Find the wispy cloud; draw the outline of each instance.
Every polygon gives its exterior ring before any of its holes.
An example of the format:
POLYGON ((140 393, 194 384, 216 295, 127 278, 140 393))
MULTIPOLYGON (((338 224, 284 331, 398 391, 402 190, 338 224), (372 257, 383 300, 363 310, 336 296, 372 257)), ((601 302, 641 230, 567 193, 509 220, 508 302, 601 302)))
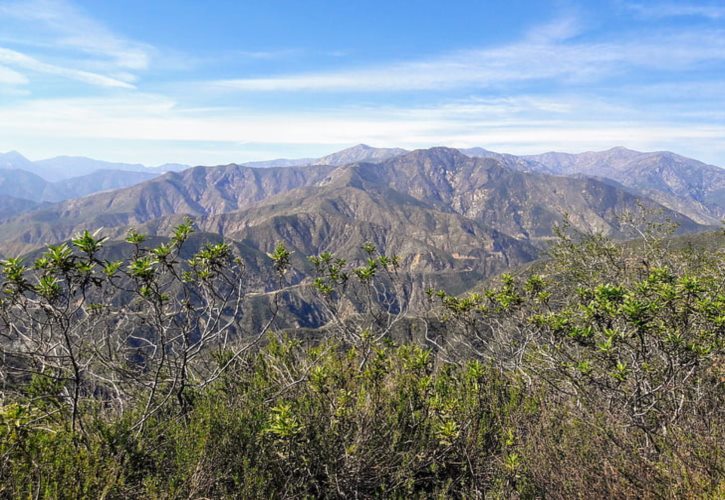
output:
MULTIPOLYGON (((118 36, 71 4, 63 0, 36 0, 6 1, 0 0, 0 63, 26 72, 50 75, 73 80, 100 87, 133 88, 132 82, 136 81, 138 72, 148 68, 152 49, 148 46, 118 36)), ((23 83, 28 83, 33 74, 23 74, 23 83)), ((20 79, 15 75, 14 82, 19 83, 20 79)))
POLYGON ((284 59, 300 55, 303 51, 297 48, 291 48, 289 49, 267 50, 248 51, 246 50, 234 51, 233 56, 244 59, 263 60, 275 60, 284 59))
POLYGON ((36 28, 32 31, 34 43, 45 38, 55 46, 78 50, 87 54, 104 58, 117 67, 133 70, 141 70, 149 67, 151 47, 129 40, 117 35, 73 5, 63 0, 23 0, 0 3, 0 16, 24 23, 29 27, 36 28))
POLYGON ((0 84, 11 85, 20 85, 28 83, 28 79, 22 74, 9 68, 0 65, 0 84))
POLYGON ((596 81, 631 68, 669 70, 681 70, 702 63, 725 60, 725 30, 709 30, 670 32, 664 38, 660 32, 627 40, 595 42, 577 40, 578 31, 576 23, 568 18, 536 29, 520 42, 493 48, 459 51, 432 58, 357 69, 345 69, 331 72, 294 74, 262 78, 218 80, 211 83, 212 87, 241 91, 355 91, 359 92, 441 90, 470 87, 485 88, 513 82, 552 80, 563 83, 596 81))
MULTIPOLYGON (((616 33, 589 31, 573 17, 565 17, 532 30, 513 42, 365 66, 345 66, 352 57, 337 61, 337 70, 209 81, 211 72, 256 71, 283 66, 284 59, 299 55, 298 49, 246 51, 234 46, 192 55, 177 53, 178 62, 153 58, 156 50, 116 35, 66 2, 46 0, 8 3, 0 0, 0 90, 6 97, 10 92, 35 91, 34 82, 45 74, 114 89, 97 97, 67 97, 89 95, 84 86, 62 85, 73 90, 47 99, 18 94, 13 98, 0 99, 0 149, 20 149, 32 154, 65 154, 72 143, 79 154, 92 154, 100 143, 119 152, 114 159, 123 161, 175 161, 204 164, 246 160, 239 145, 251 143, 277 157, 315 145, 326 151, 361 142, 410 148, 443 145, 462 147, 479 146, 514 153, 534 153, 552 149, 577 151, 623 145, 637 149, 670 149, 720 165, 725 162, 723 113, 725 94, 718 69, 725 68, 725 31, 720 24, 648 22, 636 33, 628 27, 616 33), (3 15, 26 23, 12 34, 3 29, 3 15), (15 39, 29 33, 33 27, 31 44, 15 39), (142 77, 153 70, 153 82, 142 77), (318 92, 313 97, 295 91, 318 92), (149 160, 140 151, 153 151, 149 160), (173 77, 163 74, 171 66, 173 77)), ((319 60, 319 55, 307 48, 305 64, 319 60)))
POLYGON ((721 4, 700 4, 692 2, 680 3, 657 2, 653 4, 645 4, 639 3, 627 4, 627 8, 636 12, 644 17, 655 18, 682 17, 701 17, 716 20, 725 19, 725 7, 721 4))
MULTIPOLYGON (((168 160, 207 164, 214 158, 220 162, 241 161, 250 158, 234 156, 235 146, 241 143, 306 145, 319 144, 337 145, 364 142, 381 146, 424 147, 443 145, 458 147, 482 146, 512 153, 535 153, 553 149, 577 151, 623 145, 637 149, 670 149, 716 163, 724 152, 720 141, 725 134, 725 126, 717 122, 681 122, 680 117, 642 116, 638 109, 585 98, 520 96, 503 99, 471 99, 413 108, 405 107, 324 109, 315 112, 283 111, 272 112, 230 107, 187 109, 162 96, 133 93, 115 98, 35 100, 29 104, 0 108, 0 150, 17 148, 36 137, 47 137, 61 146, 68 142, 124 141, 140 144, 175 144, 166 154, 168 160), (198 144, 203 142, 221 144, 227 157, 221 158, 186 152, 184 158, 177 157, 179 143, 198 144)), ((142 162, 146 158, 116 158, 142 162)))
MULTIPOLYGON (((83 82, 85 83, 107 87, 133 88, 133 85, 118 79, 91 72, 62 67, 42 62, 36 59, 16 51, 0 47, 0 62, 7 65, 19 67, 28 70, 36 72, 54 75, 83 82)), ((24 75, 22 78, 27 81, 24 75)))

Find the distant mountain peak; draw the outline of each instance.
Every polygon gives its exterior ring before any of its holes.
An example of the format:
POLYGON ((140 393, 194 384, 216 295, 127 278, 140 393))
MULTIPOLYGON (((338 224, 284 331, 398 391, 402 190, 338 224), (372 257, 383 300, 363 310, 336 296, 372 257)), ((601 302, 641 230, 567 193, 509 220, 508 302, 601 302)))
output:
POLYGON ((12 150, 5 153, 0 153, 0 159, 7 161, 17 161, 26 163, 31 161, 18 152, 19 151, 12 150))
POLYGON ((406 150, 399 148, 377 148, 364 144, 358 144, 358 145, 336 152, 318 159, 314 161, 315 164, 324 165, 343 165, 360 162, 380 162, 407 153, 406 150))
MULTIPOLYGON (((601 153, 607 154, 611 154, 622 157, 635 157, 644 154, 646 154, 639 151, 627 148, 623 146, 617 146, 604 151, 601 153)), ((594 152, 593 154, 599 154, 594 152)))
POLYGON ((459 148, 457 149, 465 154, 467 153, 478 154, 496 155, 500 154, 488 149, 481 147, 474 147, 470 148, 459 148))
POLYGON ((426 149, 418 149, 406 154, 405 156, 418 157, 425 157, 433 159, 444 159, 448 161, 456 159, 460 159, 464 160, 470 158, 457 149, 441 146, 437 146, 426 149))
POLYGON ((340 155, 348 153, 358 152, 389 151, 406 151, 399 148, 379 148, 375 147, 362 143, 355 145, 325 156, 340 155))

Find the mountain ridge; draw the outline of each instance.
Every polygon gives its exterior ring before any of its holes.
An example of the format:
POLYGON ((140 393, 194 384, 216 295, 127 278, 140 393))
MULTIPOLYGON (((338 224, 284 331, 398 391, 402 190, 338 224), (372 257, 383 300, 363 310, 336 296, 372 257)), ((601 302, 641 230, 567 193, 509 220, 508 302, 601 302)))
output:
POLYGON ((156 166, 148 166, 138 163, 128 163, 99 160, 83 156, 62 155, 40 160, 32 161, 16 151, 11 151, 4 153, 0 153, 0 169, 19 169, 31 172, 49 182, 56 182, 86 175, 100 171, 116 171, 149 173, 157 175, 169 171, 178 171, 190 168, 190 165, 175 163, 168 163, 156 166))
POLYGON ((617 147, 599 152, 587 152, 576 155, 564 153, 549 153, 524 157, 524 158, 544 165, 560 175, 579 174, 609 178, 641 193, 668 207, 681 212, 702 223, 717 223, 725 217, 725 169, 666 151, 648 152, 640 152, 621 147, 617 147))
MULTIPOLYGON (((289 193, 302 188, 320 188, 338 182, 337 188, 375 189, 384 188, 398 196, 414 198, 430 209, 446 213, 456 213, 520 240, 544 241, 551 236, 551 227, 565 211, 571 213, 580 230, 601 230, 614 234, 619 231, 615 221, 617 207, 633 207, 639 198, 616 187, 593 179, 576 179, 515 170, 492 158, 473 159, 453 149, 441 147, 415 151, 392 157, 380 163, 356 163, 341 167, 325 165, 262 169, 233 164, 219 167, 197 167, 180 172, 172 172, 131 187, 72 200, 21 215, 0 225, 5 235, 3 245, 16 250, 63 239, 85 226, 109 228, 143 224, 158 218, 186 215, 202 218, 265 206, 269 201, 290 195, 292 202, 302 205, 313 191, 289 193)), ((695 224, 685 217, 678 217, 689 229, 695 224)))

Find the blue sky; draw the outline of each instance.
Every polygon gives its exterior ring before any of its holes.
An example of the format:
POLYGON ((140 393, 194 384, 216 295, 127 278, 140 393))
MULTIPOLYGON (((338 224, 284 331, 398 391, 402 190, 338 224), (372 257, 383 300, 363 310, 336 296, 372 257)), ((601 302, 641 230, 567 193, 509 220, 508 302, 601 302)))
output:
POLYGON ((444 145, 456 147, 478 146, 519 155, 554 150, 576 152, 622 145, 641 150, 670 150, 725 167, 725 1, 505 1, 267 1, 0 0, 0 151, 18 150, 33 160, 66 153, 127 162, 212 164, 284 157, 318 156, 359 143, 410 148, 444 145))

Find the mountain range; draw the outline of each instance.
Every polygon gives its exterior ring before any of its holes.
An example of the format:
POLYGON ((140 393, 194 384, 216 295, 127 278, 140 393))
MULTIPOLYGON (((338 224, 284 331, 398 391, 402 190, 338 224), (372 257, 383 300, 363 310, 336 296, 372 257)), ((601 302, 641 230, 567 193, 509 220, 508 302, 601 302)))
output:
POLYGON ((719 223, 725 216, 725 169, 680 156, 670 152, 659 152, 643 153, 619 147, 597 153, 584 153, 577 155, 562 153, 549 153, 525 158, 545 165, 559 175, 578 174, 613 180, 670 208, 685 214, 702 223, 719 223))
MULTIPOLYGON (((46 202, 56 202, 84 196, 98 192, 129 187, 167 172, 177 172, 189 169, 189 165, 169 163, 153 167, 137 164, 109 162, 76 156, 60 156, 44 160, 32 161, 15 151, 0 154, 0 220, 36 208, 46 202)), ((383 160, 406 151, 398 148, 386 149, 360 145, 317 159, 305 159, 277 160, 245 163, 244 165, 259 167, 285 167, 311 165, 340 165, 357 161, 372 161, 383 160)))
MULTIPOLYGON (((702 224, 718 224, 725 216, 725 171, 721 168, 665 151, 644 153, 621 147, 617 147, 604 151, 575 154, 552 152, 536 155, 519 156, 491 151, 479 147, 458 150, 469 157, 496 159, 508 168, 524 172, 536 172, 554 175, 595 177, 606 182, 616 183, 634 193, 648 197, 667 207, 684 214, 702 224)), ((320 158, 284 159, 244 164, 255 167, 321 165, 342 165, 361 161, 378 162, 409 152, 399 148, 375 148, 363 144, 320 158)))
MULTIPOLYGON (((615 182, 637 194, 642 194, 703 224, 716 224, 725 217, 725 183, 723 169, 665 151, 644 153, 620 147, 616 147, 606 151, 575 154, 551 152, 538 155, 518 156, 476 148, 460 149, 466 156, 495 159, 511 169, 527 172, 536 172, 556 175, 596 177, 607 182, 615 182)), ((168 164, 152 167, 136 164, 106 162, 83 157, 62 156, 33 162, 16 152, 0 154, 0 199, 9 196, 25 200, 24 204, 12 204, 10 200, 0 201, 5 206, 16 206, 18 210, 25 210, 42 202, 55 202, 87 195, 95 192, 131 186, 166 172, 186 170, 190 166, 181 164, 168 164)), ((400 148, 376 148, 361 144, 320 158, 284 159, 243 163, 242 165, 259 168, 322 165, 339 166, 356 162, 370 162, 377 163, 409 152, 400 148)), ((7 209, 0 217, 19 212, 7 209)))
POLYGON ((164 235, 185 216, 192 216, 199 230, 238 241, 249 269, 258 269, 277 243, 282 241, 293 251, 293 282, 302 283, 311 270, 305 257, 328 250, 352 261, 363 260, 362 244, 370 240, 383 252, 400 255, 402 271, 418 294, 425 286, 442 286, 452 291, 463 291, 490 276, 540 257, 553 236, 552 227, 567 215, 575 231, 598 231, 617 237, 627 237, 618 216, 643 204, 678 222, 682 233, 710 228, 725 212, 725 170, 669 153, 640 153, 622 148, 576 155, 555 153, 533 156, 514 156, 478 148, 463 150, 440 147, 413 151, 360 145, 320 158, 190 168, 174 167, 165 173, 150 171, 141 165, 117 164, 65 157, 33 163, 14 152, 0 157, 0 255, 20 254, 67 240, 81 229, 99 229, 112 238, 122 238, 131 226, 153 235, 164 235), (87 172, 67 179, 51 176, 48 171, 87 172), (55 181, 39 176, 43 172, 55 181))
POLYGON ((80 156, 60 156, 42 160, 32 161, 16 151, 12 151, 5 153, 0 153, 0 170, 23 170, 34 174, 50 182, 55 182, 83 176, 100 171, 117 171, 151 173, 156 175, 170 171, 179 171, 189 168, 189 165, 171 163, 150 167, 140 164, 134 164, 104 161, 80 156))
MULTIPOLYGON (((442 286, 459 292, 494 274, 538 258, 553 237, 552 227, 567 214, 573 228, 582 232, 599 231, 617 237, 627 237, 618 216, 645 204, 679 223, 681 232, 704 230, 710 213, 693 202, 702 192, 670 189, 670 198, 690 207, 697 217, 693 217, 614 179, 588 175, 576 165, 591 167, 594 161, 576 163, 560 156, 519 157, 478 150, 467 152, 441 147, 423 150, 379 149, 361 145, 299 166, 269 166, 265 168, 237 164, 172 171, 150 178, 117 190, 108 184, 104 191, 59 202, 30 205, 9 193, 0 200, 0 215, 15 210, 27 210, 0 222, 0 255, 20 254, 66 240, 81 229, 99 229, 112 238, 121 238, 132 226, 151 234, 164 235, 185 216, 191 216, 200 231, 223 236, 241 244, 250 269, 256 269, 280 240, 293 252, 293 282, 302 282, 311 270, 305 257, 329 250, 354 262, 365 258, 360 248, 364 242, 371 241, 383 252, 400 255, 402 272, 418 293, 426 286, 442 286)), ((712 168, 691 159, 690 164, 699 174, 689 177, 692 186, 704 182, 707 173, 715 183, 722 180, 712 168)), ((632 158, 610 167, 618 172, 653 159, 628 150, 621 154, 632 158)), ((670 153, 657 156, 676 165, 671 171, 687 174, 685 161, 670 153)), ((714 212, 723 209, 716 196, 703 206, 714 212)), ((662 190, 673 180, 667 169, 668 174, 655 188, 662 190)), ((117 170, 101 170, 104 179, 113 177, 117 170)), ((52 187, 61 186, 66 180, 47 183, 52 187)), ((90 187, 100 185, 89 178, 90 187)), ((598 155, 619 155, 610 151, 598 155)))
POLYGON ((151 168, 138 164, 128 164, 107 162, 81 157, 71 157, 65 156, 32 162, 17 152, 12 152, 0 154, 0 219, 9 217, 36 208, 44 203, 51 203, 79 197, 98 192, 124 188, 153 178, 168 170, 182 170, 188 166, 172 164, 151 168))

